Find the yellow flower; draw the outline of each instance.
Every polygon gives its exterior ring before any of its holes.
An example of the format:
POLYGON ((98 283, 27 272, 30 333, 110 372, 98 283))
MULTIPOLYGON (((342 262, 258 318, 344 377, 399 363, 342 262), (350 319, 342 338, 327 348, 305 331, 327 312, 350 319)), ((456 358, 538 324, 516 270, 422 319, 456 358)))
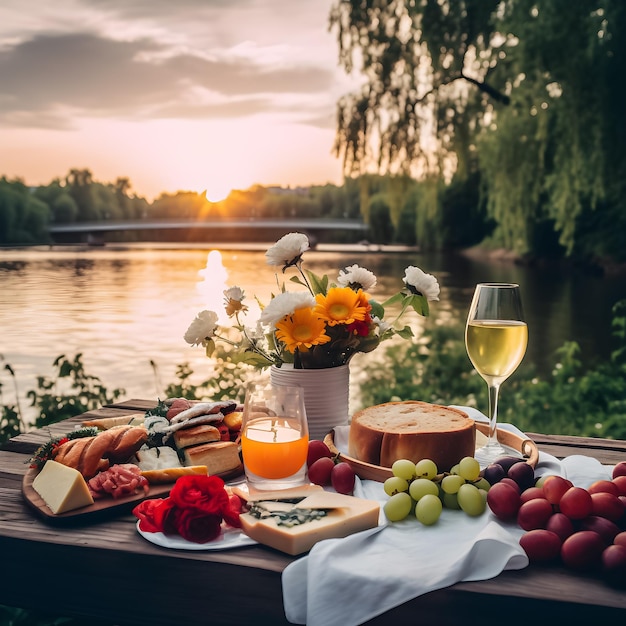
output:
POLYGON ((324 321, 314 314, 312 309, 308 308, 301 308, 295 310, 292 314, 285 316, 281 321, 276 324, 276 337, 284 343, 289 352, 294 353, 296 349, 308 349, 315 345, 320 345, 328 342, 331 340, 329 336, 325 334, 325 325, 324 321))
POLYGON ((329 290, 326 296, 319 294, 316 297, 316 304, 314 311, 331 326, 339 324, 351 324, 357 321, 363 321, 368 311, 368 306, 361 288, 356 292, 349 287, 336 287, 329 290))

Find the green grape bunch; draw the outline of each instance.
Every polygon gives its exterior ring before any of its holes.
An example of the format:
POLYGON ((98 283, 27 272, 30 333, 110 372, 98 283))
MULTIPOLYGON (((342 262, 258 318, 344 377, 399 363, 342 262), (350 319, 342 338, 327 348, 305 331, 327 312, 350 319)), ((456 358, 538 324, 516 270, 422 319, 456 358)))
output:
POLYGON ((461 510, 470 516, 480 516, 487 508, 487 493, 491 485, 481 474, 479 463, 474 457, 465 457, 447 473, 439 473, 436 463, 429 459, 423 459, 415 463, 407 459, 400 459, 394 462, 391 468, 392 476, 386 479, 383 486, 385 493, 390 497, 382 509, 390 522, 399 522, 412 515, 425 526, 434 525, 439 519, 443 508, 461 510))

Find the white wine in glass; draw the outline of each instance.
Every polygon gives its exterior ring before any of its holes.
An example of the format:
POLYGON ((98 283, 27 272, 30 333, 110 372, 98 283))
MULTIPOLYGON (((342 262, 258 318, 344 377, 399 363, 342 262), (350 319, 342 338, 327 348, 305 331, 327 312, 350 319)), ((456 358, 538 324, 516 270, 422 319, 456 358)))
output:
POLYGON ((503 283, 481 283, 476 286, 466 324, 465 341, 468 355, 475 369, 486 382, 489 389, 489 435, 487 444, 476 451, 476 457, 482 468, 508 452, 499 443, 497 437, 497 420, 499 389, 501 384, 514 372, 521 362, 526 351, 528 340, 528 330, 523 313, 519 287, 517 284, 503 283))

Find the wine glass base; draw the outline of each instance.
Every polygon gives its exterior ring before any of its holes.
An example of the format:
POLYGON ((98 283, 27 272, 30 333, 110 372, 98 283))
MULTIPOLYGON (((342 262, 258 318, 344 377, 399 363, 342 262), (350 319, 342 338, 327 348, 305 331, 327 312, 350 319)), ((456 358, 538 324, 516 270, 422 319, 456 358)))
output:
POLYGON ((479 463, 481 470, 496 460, 501 457, 510 455, 510 452, 498 443, 494 441, 493 443, 489 443, 482 447, 476 450, 474 456, 479 463))

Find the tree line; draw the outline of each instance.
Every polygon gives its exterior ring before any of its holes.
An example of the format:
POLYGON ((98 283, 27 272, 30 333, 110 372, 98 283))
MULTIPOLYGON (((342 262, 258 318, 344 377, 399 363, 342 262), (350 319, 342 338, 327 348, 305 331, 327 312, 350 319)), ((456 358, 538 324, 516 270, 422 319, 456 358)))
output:
MULTIPOLYGON (((46 186, 30 187, 18 179, 0 178, 0 245, 29 245, 53 243, 49 230, 49 225, 86 222, 137 220, 220 218, 299 218, 362 219, 370 226, 366 238, 373 243, 415 245, 425 249, 460 249, 478 245, 509 249, 494 236, 500 225, 489 213, 478 173, 446 183, 442 181, 418 181, 407 176, 366 174, 346 179, 341 187, 333 184, 290 189, 256 185, 246 190, 233 190, 225 200, 211 203, 203 193, 188 191, 163 193, 152 202, 133 194, 129 178, 119 178, 113 183, 94 180, 90 170, 71 170, 63 180, 56 178, 46 186), (437 216, 430 213, 433 200, 437 207, 437 216)), ((539 225, 531 247, 524 256, 529 259, 564 258, 589 262, 590 256, 569 251, 558 242, 557 233, 545 223, 542 229, 539 225)), ((580 237, 581 241, 597 242, 623 238, 625 231, 613 221, 606 225, 601 217, 602 209, 597 208, 593 219, 580 237)), ((611 248, 610 260, 617 263, 626 261, 626 247, 611 248)), ((364 237, 362 233, 336 233, 333 241, 348 242, 364 237)), ((133 241, 139 236, 135 233, 122 232, 108 237, 116 241, 133 241)))
POLYGON ((32 190, 18 180, 0 179, 0 245, 45 242, 49 223, 57 222, 211 215, 363 218, 370 227, 369 240, 380 243, 403 243, 435 248, 481 246, 508 250, 525 259, 562 259, 589 264, 623 267, 626 261, 626 121, 624 113, 626 64, 626 4, 620 0, 441 0, 370 2, 345 0, 332 5, 329 25, 337 36, 340 62, 347 71, 359 71, 365 79, 358 90, 339 99, 335 151, 343 159, 345 183, 284 191, 260 186, 233 192, 224 202, 210 203, 202 193, 182 192, 162 195, 152 203, 131 194, 127 177, 108 184, 94 181, 89 170, 71 170, 66 178, 32 190))

